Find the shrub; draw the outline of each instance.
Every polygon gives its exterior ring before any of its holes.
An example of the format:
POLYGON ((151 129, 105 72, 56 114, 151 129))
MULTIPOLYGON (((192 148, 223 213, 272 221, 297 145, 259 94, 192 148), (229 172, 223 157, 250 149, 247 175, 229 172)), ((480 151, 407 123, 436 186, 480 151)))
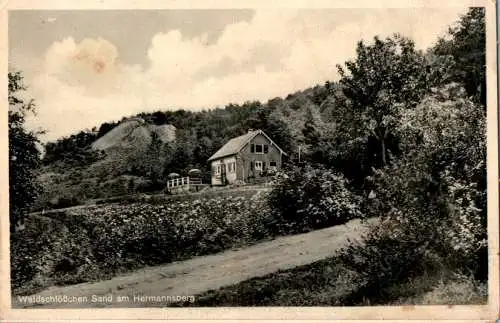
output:
POLYGON ((365 299, 370 299, 372 303, 385 304, 391 300, 393 286, 400 284, 411 278, 430 273, 437 272, 442 268, 442 259, 428 248, 428 241, 432 238, 417 232, 411 237, 399 227, 399 224, 387 219, 372 229, 365 239, 363 245, 352 245, 342 250, 339 256, 340 261, 348 268, 358 273, 356 284, 361 287, 344 300, 345 305, 351 306, 360 304, 365 299))
POLYGON ((73 196, 69 196, 67 197, 63 197, 57 198, 49 202, 49 207, 55 209, 70 207, 75 206, 81 204, 81 202, 77 197, 73 196))
MULTIPOLYGON (((450 96, 455 87, 451 85, 429 97, 413 110, 408 111, 403 117, 398 130, 401 136, 405 156, 396 168, 396 173, 408 177, 407 169, 414 175, 412 181, 420 182, 421 188, 415 187, 402 192, 407 193, 407 201, 400 206, 401 212, 411 215, 418 215, 415 223, 438 221, 433 228, 435 232, 433 246, 448 262, 461 271, 476 273, 486 279, 486 256, 487 242, 486 230, 487 220, 486 180, 486 114, 484 108, 468 99, 450 96), (411 199, 418 201, 411 207, 416 211, 409 213, 405 210, 411 199)), ((415 226, 412 230, 419 228, 415 226)))
POLYGON ((47 218, 32 216, 27 221, 25 230, 16 232, 11 235, 11 282, 14 289, 24 288, 25 289, 41 287, 54 281, 67 282, 81 281, 83 276, 92 276, 93 272, 84 270, 92 257, 91 252, 91 246, 85 230, 66 227, 62 222, 47 218))
POLYGON ((483 305, 487 304, 488 288, 487 284, 479 282, 470 277, 459 275, 447 281, 441 281, 430 291, 424 294, 418 301, 419 304, 426 305, 469 305, 473 304, 478 305, 483 305))
POLYGON ((400 138, 403 155, 389 166, 375 172, 371 179, 373 191, 362 211, 369 216, 382 216, 383 224, 377 227, 368 235, 365 247, 350 247, 343 251, 342 260, 365 278, 365 293, 387 301, 384 291, 392 284, 401 283, 416 275, 429 271, 438 270, 442 266, 449 270, 469 275, 474 274, 478 280, 487 278, 486 213, 486 167, 485 114, 483 108, 466 99, 452 98, 441 92, 426 99, 414 109, 406 111, 402 116, 397 131, 400 138))
POLYGON ((273 207, 274 225, 274 230, 282 233, 303 232, 344 223, 354 218, 361 216, 358 197, 346 188, 347 182, 344 177, 328 169, 307 167, 293 167, 288 173, 281 173, 276 176, 275 183, 269 197, 270 203, 273 207))
POLYGON ((250 196, 220 196, 187 200, 175 200, 151 203, 137 202, 101 205, 64 211, 55 220, 42 217, 31 217, 25 230, 17 232, 12 238, 12 275, 13 287, 19 292, 27 292, 31 287, 80 282, 110 277, 115 274, 147 265, 154 265, 217 252, 233 247, 249 244, 269 236, 267 229, 270 215, 266 193, 257 191, 250 196))

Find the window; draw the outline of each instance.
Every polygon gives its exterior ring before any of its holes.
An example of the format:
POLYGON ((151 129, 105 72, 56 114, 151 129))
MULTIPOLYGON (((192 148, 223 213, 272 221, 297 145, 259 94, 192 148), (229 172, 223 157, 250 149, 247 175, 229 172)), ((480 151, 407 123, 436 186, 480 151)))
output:
POLYGON ((236 169, 235 164, 235 162, 229 162, 227 166, 228 172, 233 173, 234 173, 236 169))
POLYGON ((260 161, 255 161, 255 169, 258 170, 262 170, 262 162, 260 161))
POLYGON ((270 167, 276 167, 277 165, 275 161, 271 161, 270 163, 270 167))
POLYGON ((269 149, 268 145, 262 144, 251 144, 250 149, 251 153, 262 154, 267 154, 269 149))
POLYGON ((216 175, 220 175, 221 173, 221 165, 217 165, 216 168, 216 175))

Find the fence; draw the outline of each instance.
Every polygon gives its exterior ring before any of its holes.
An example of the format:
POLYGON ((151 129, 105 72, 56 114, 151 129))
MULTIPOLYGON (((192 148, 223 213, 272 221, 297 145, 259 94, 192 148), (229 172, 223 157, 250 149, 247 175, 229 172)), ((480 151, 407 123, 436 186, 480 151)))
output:
POLYGON ((186 192, 194 190, 195 191, 199 191, 203 187, 209 185, 208 183, 203 183, 202 178, 198 177, 183 177, 179 178, 172 179, 167 181, 167 190, 172 193, 186 192))
POLYGON ((178 178, 172 179, 167 181, 167 188, 171 188, 181 186, 188 185, 198 185, 202 184, 202 180, 201 178, 181 177, 183 178, 178 178))

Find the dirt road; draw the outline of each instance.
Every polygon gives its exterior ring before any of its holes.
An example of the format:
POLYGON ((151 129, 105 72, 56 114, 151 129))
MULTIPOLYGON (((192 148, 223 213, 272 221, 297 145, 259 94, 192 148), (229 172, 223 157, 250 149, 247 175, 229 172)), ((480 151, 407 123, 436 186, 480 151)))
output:
MULTIPOLYGON (((26 308, 33 307, 40 308, 135 307, 162 307, 177 296, 193 296, 205 291, 217 289, 221 287, 234 284, 255 277, 263 276, 281 269, 287 269, 306 264, 329 257, 347 244, 347 239, 358 240, 363 232, 367 229, 367 225, 356 219, 345 224, 308 233, 285 237, 257 244, 241 250, 230 250, 217 254, 193 258, 188 260, 144 269, 108 280, 94 283, 87 283, 61 287, 52 287, 38 294, 30 296, 31 301, 17 297, 12 298, 12 308, 26 308), (39 298, 53 297, 45 301, 39 298), (137 297, 142 295, 149 299, 137 297)), ((377 219, 370 219, 368 223, 374 223, 377 219)))

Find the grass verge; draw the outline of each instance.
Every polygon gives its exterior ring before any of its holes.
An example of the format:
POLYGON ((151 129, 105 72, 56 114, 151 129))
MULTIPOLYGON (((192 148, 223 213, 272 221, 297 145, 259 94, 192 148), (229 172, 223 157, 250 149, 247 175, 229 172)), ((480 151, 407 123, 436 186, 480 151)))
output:
POLYGON ((386 297, 383 299, 367 298, 362 295, 363 287, 363 282, 358 273, 347 268, 338 257, 332 257, 311 264, 273 273, 263 277, 253 278, 243 282, 216 290, 211 290, 196 296, 196 301, 192 303, 177 303, 170 306, 177 307, 254 306, 360 306, 383 305, 444 305, 451 304, 456 305, 465 304, 474 305, 485 304, 487 300, 487 285, 468 277, 454 274, 450 272, 429 273, 410 280, 404 283, 391 286, 383 295, 390 295, 389 304, 386 297))

